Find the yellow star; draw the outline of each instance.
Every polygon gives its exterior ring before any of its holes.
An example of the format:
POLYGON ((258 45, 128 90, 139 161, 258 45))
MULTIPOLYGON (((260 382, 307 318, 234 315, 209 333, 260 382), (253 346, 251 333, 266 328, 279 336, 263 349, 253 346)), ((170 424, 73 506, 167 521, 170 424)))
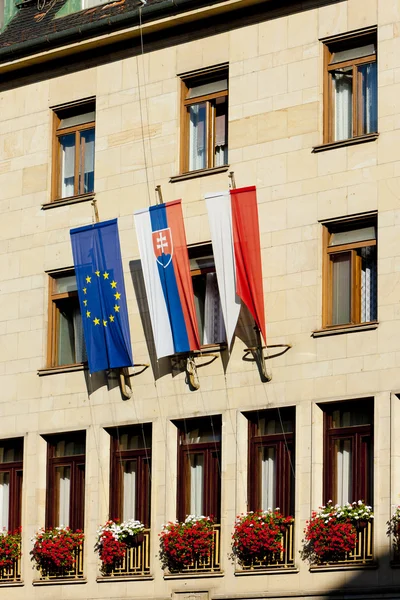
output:
POLYGON ((109 274, 108 272, 104 272, 103 275, 104 279, 108 279, 109 278, 109 274))
POLYGON ((91 277, 89 276, 86 277, 86 282, 89 283, 91 283, 91 277))
POLYGON ((119 305, 115 305, 114 308, 115 312, 119 312, 120 306, 119 305))
POLYGON ((100 277, 100 271, 98 270, 96 270, 95 273, 97 277, 100 277))
POLYGON ((117 284, 117 283, 116 281, 112 281, 111 283, 111 287, 114 288, 116 288, 117 284))
POLYGON ((88 319, 91 315, 91 312, 90 311, 86 311, 86 315, 88 319))
POLYGON ((83 293, 86 294, 87 292, 87 288, 83 288, 83 293))
POLYGON ((98 325, 100 324, 100 320, 97 318, 96 317, 93 321, 94 325, 98 325))
POLYGON ((115 318, 113 315, 110 315, 109 318, 110 322, 114 322, 115 318))
POLYGON ((114 294, 114 297, 117 299, 115 300, 119 300, 121 296, 121 293, 117 292, 118 293, 114 294))
POLYGON ((83 302, 84 306, 87 306, 87 302, 89 301, 85 300, 83 302))
POLYGON ((107 321, 105 320, 103 320, 103 326, 106 327, 107 325, 107 321))

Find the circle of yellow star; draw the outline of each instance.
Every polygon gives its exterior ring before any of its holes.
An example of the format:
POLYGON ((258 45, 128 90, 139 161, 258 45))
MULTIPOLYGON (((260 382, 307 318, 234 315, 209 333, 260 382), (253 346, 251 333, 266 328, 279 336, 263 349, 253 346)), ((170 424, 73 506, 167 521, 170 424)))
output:
POLYGON ((115 300, 119 300, 121 296, 121 293, 117 292, 118 293, 114 294, 114 297, 117 299, 115 300))
POLYGON ((100 271, 98 270, 96 270, 95 273, 97 277, 100 277, 100 271))
POLYGON ((86 315, 88 319, 89 317, 90 319, 91 313, 90 311, 86 311, 86 315))
POLYGON ((104 279, 108 279, 109 278, 109 274, 108 272, 104 272, 103 275, 104 279))
POLYGON ((114 322, 115 318, 113 315, 109 315, 109 318, 110 322, 114 322))
POLYGON ((88 302, 86 299, 84 300, 83 301, 84 306, 87 306, 87 302, 88 302))
POLYGON ((86 294, 87 292, 87 288, 83 288, 83 293, 86 294))
POLYGON ((89 276, 86 277, 86 282, 89 283, 91 283, 91 277, 89 276))
POLYGON ((93 321, 94 325, 98 325, 100 324, 100 320, 97 318, 96 317, 93 321))
POLYGON ((117 282, 113 280, 111 283, 111 287, 114 288, 116 288, 117 284, 117 282))
POLYGON ((118 306, 120 305, 114 305, 114 308, 115 312, 119 312, 120 307, 118 306))
POLYGON ((103 320, 103 326, 106 327, 107 325, 107 320, 103 320))

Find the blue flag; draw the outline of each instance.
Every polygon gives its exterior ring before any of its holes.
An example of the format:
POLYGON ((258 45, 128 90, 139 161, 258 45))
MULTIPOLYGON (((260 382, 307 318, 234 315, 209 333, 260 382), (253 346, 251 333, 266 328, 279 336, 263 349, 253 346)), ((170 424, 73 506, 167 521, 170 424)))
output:
POLYGON ((81 313, 90 373, 113 368, 133 366, 128 317, 119 238, 118 232, 117 219, 74 229, 70 231, 81 313))

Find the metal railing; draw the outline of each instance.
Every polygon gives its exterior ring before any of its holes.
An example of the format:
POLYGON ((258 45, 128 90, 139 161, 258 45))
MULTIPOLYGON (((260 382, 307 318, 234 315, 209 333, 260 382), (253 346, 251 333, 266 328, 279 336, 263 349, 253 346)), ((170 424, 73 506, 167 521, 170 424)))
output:
POLYGON ((320 567, 333 566, 361 566, 370 564, 374 562, 373 547, 373 520, 363 523, 357 527, 357 536, 356 545, 353 551, 346 553, 344 560, 325 561, 319 565, 320 567))
POLYGON ((150 574, 150 529, 143 530, 143 539, 139 541, 136 546, 126 549, 125 555, 120 564, 107 571, 103 571, 102 574, 105 577, 142 577, 150 574))
POLYGON ((51 580, 56 580, 63 579, 70 580, 83 579, 84 575, 83 571, 84 555, 84 545, 76 549, 74 553, 75 562, 72 568, 68 569, 61 567, 47 570, 41 569, 39 579, 40 581, 51 580))
POLYGON ((238 572, 243 571, 253 571, 274 569, 285 569, 294 567, 294 522, 284 527, 282 543, 283 551, 276 553, 267 553, 263 559, 258 561, 254 561, 248 565, 240 565, 238 572))
POLYGON ((17 582, 21 580, 21 559, 19 558, 14 560, 12 566, 6 567, 0 569, 0 585, 6 583, 17 582))
POLYGON ((213 547, 208 557, 204 559, 194 561, 192 564, 184 568, 180 573, 199 573, 219 572, 221 568, 220 565, 220 538, 221 528, 220 524, 213 524, 214 540, 213 547))

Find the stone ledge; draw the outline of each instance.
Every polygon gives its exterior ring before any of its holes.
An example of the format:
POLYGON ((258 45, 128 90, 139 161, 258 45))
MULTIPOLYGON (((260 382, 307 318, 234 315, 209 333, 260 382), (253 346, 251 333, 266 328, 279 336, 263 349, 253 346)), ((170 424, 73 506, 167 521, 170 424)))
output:
POLYGON ((312 152, 315 153, 326 151, 331 149, 340 148, 367 142, 374 141, 379 137, 379 133, 375 133, 367 134, 343 140, 332 142, 325 143, 317 146, 313 147, 312 152))
POLYGON ((138 581, 154 581, 154 575, 139 575, 135 576, 131 575, 121 576, 99 576, 96 578, 96 582, 99 583, 121 582, 138 581))
POLYGON ((299 573, 299 569, 295 567, 292 568, 288 567, 286 568, 275 568, 277 569, 270 568, 254 570, 242 571, 235 571, 235 576, 245 576, 276 575, 295 574, 299 573))
POLYGON ((33 580, 32 583, 33 586, 59 585, 71 585, 84 584, 88 583, 86 578, 78 579, 63 579, 59 578, 61 579, 47 580, 33 580))
POLYGON ((165 580, 183 579, 208 578, 216 578, 224 576, 224 571, 214 572, 205 573, 201 572, 197 573, 185 573, 169 574, 165 574, 163 578, 165 580))
MULTIPOLYGON (((229 165, 225 165, 223 166, 203 169, 192 171, 171 177, 169 181, 171 183, 173 183, 204 176, 227 172, 229 168, 229 165)), ((228 183, 227 186, 228 189, 228 183)))
POLYGON ((42 204, 42 209, 45 210, 61 206, 65 206, 77 203, 91 201, 95 199, 95 193, 91 193, 87 194, 79 195, 61 199, 57 199, 47 203, 42 204))
POLYGON ((39 369, 37 371, 38 376, 43 376, 55 374, 72 372, 79 371, 87 370, 88 368, 87 363, 78 363, 80 364, 62 366, 39 369))
POLYGON ((356 332, 367 331, 377 329, 379 325, 379 321, 375 321, 362 324, 352 325, 339 327, 335 327, 318 330, 312 332, 311 337, 315 338, 336 335, 351 333, 356 332))

